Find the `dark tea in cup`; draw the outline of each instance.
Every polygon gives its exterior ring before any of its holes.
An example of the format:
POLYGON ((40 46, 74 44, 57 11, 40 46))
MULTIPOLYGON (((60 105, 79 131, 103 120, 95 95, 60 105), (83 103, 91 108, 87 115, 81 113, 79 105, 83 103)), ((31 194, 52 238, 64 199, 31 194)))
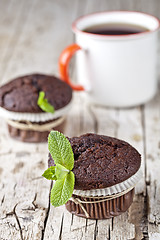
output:
POLYGON ((150 30, 144 27, 145 26, 138 25, 134 25, 122 23, 105 23, 103 24, 102 24, 90 26, 84 29, 83 31, 89 33, 93 34, 108 35, 122 35, 135 34, 145 32, 150 30))

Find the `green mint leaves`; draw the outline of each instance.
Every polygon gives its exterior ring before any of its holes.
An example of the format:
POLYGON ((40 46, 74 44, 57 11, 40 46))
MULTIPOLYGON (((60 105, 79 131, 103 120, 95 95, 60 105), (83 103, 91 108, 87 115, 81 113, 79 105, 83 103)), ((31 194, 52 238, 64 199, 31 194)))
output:
POLYGON ((57 178, 55 174, 55 166, 52 166, 46 170, 43 174, 42 176, 49 180, 57 180, 57 178))
POLYGON ((54 111, 54 108, 48 101, 45 97, 45 93, 42 91, 39 92, 39 97, 37 103, 38 105, 43 111, 51 113, 54 113, 55 109, 54 111))
POLYGON ((70 143, 66 137, 61 133, 57 131, 51 131, 48 138, 48 148, 56 166, 52 166, 45 171, 42 176, 49 180, 55 180, 55 182, 52 187, 50 199, 53 206, 57 207, 64 204, 69 200, 72 195, 74 187, 75 179, 74 173, 70 170, 72 170, 74 166, 74 158, 72 149, 70 143))
POLYGON ((70 143, 65 136, 61 133, 57 131, 51 131, 48 138, 48 147, 52 157, 54 160, 55 164, 60 164, 65 167, 69 170, 72 170, 74 166, 74 158, 72 149, 70 143))
POLYGON ((75 182, 74 175, 74 174, 71 170, 64 178, 57 180, 53 186, 52 190, 51 191, 51 204, 56 207, 57 207, 64 204, 69 200, 72 195, 74 187, 74 180, 75 182))
POLYGON ((66 176, 70 171, 63 166, 59 164, 56 164, 56 171, 55 172, 57 180, 58 179, 62 179, 66 177, 66 176))

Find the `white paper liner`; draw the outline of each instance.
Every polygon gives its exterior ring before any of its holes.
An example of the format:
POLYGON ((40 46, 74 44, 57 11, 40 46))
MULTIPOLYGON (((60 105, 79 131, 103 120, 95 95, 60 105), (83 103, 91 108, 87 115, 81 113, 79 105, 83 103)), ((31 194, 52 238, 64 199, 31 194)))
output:
POLYGON ((119 193, 128 189, 135 186, 138 182, 143 176, 141 168, 135 173, 135 174, 126 180, 118 184, 114 185, 113 186, 101 189, 83 190, 78 190, 74 189, 73 194, 80 196, 86 197, 97 196, 103 196, 112 195, 118 193, 119 193))
POLYGON ((1 107, 0 108, 0 116, 6 119, 9 119, 19 121, 24 121, 39 122, 43 122, 58 118, 63 116, 67 114, 71 108, 72 104, 72 101, 70 101, 66 106, 60 109, 56 110, 55 111, 52 115, 52 113, 41 112, 43 113, 24 113, 9 111, 1 107))

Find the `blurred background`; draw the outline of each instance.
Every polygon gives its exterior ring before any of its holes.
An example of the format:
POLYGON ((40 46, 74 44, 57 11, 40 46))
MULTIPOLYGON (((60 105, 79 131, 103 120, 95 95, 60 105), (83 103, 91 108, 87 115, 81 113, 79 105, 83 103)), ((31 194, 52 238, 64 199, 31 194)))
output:
POLYGON ((7 80, 23 74, 34 72, 40 72, 58 75, 58 59, 61 52, 66 46, 74 41, 74 37, 71 31, 71 23, 78 17, 93 12, 111 10, 129 10, 140 11, 151 14, 160 18, 160 0, 0 0, 0 74, 1 84, 7 80))

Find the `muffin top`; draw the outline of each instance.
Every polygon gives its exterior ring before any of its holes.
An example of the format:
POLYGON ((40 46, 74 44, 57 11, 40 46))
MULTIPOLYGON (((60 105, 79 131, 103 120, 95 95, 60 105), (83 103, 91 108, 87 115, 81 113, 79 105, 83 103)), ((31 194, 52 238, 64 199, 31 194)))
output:
POLYGON ((4 85, 0 89, 0 106, 10 111, 16 112, 37 113, 43 112, 39 106, 38 107, 37 102, 39 95, 40 90, 45 92, 45 97, 52 106, 54 106, 54 109, 57 110, 67 105, 71 101, 72 95, 72 90, 70 86, 64 82, 54 76, 45 75, 41 74, 32 74, 30 75, 23 76, 15 79, 4 85))
MULTIPOLYGON (((73 171, 75 175, 75 189, 85 190, 98 189, 109 187, 124 181, 130 177, 137 172, 140 167, 141 161, 141 157, 137 150, 130 145, 126 142, 118 139, 102 135, 88 133, 79 137, 68 138, 71 144, 74 155, 74 166, 73 171)), ((49 158, 48 163, 49 167, 55 164, 50 154, 49 153, 49 158)))

